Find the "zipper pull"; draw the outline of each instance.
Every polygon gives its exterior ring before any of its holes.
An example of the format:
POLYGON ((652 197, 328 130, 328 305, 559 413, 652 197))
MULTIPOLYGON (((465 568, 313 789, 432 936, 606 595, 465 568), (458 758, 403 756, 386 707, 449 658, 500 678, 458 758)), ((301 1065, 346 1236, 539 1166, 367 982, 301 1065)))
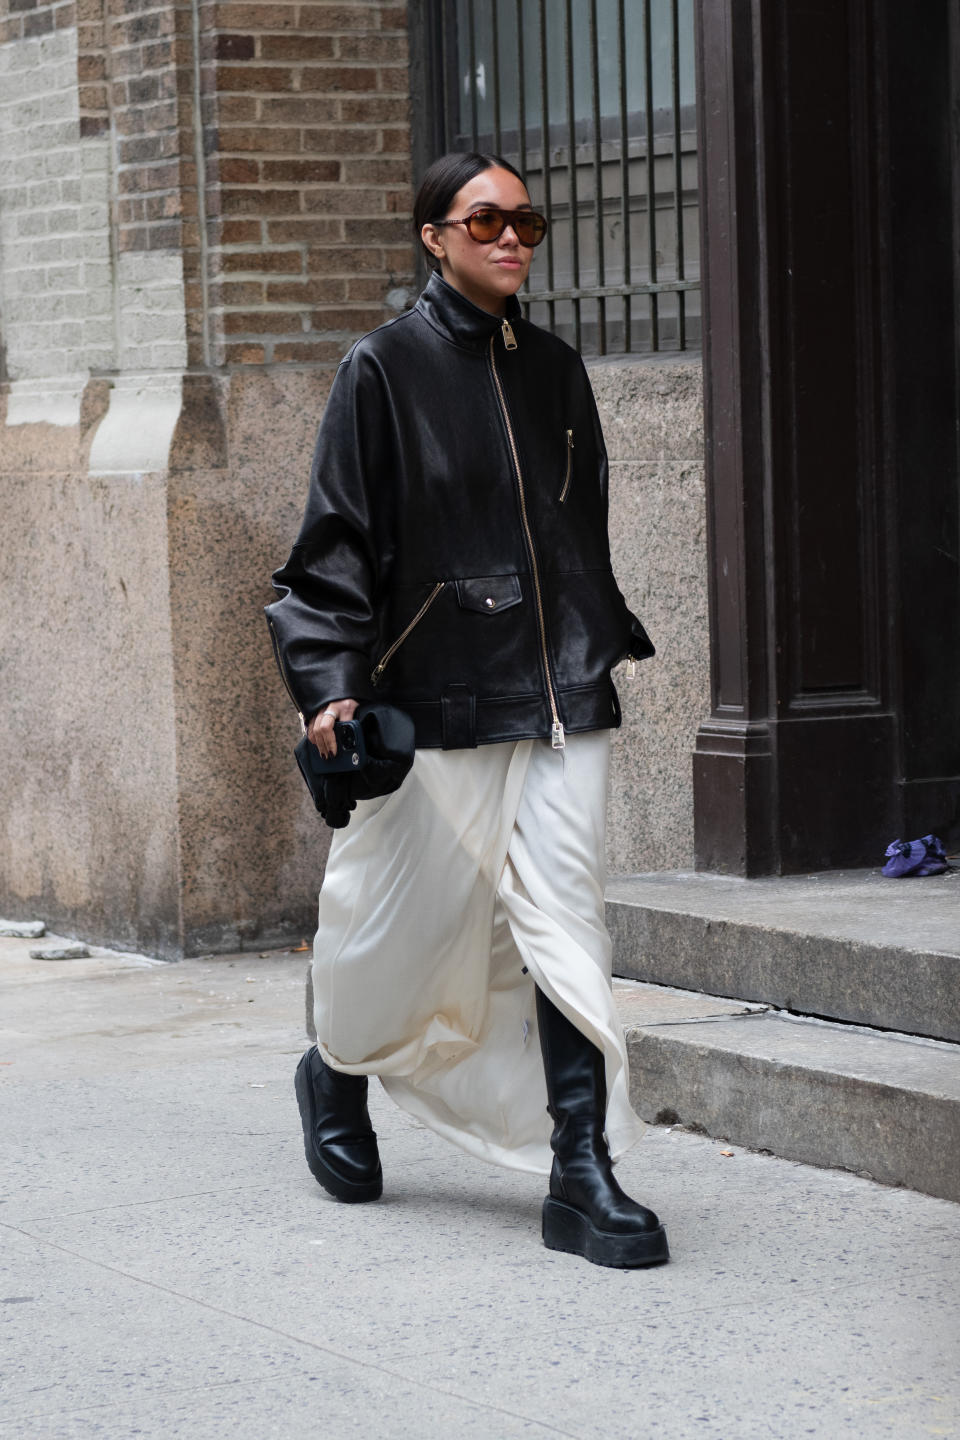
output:
POLYGON ((371 684, 376 687, 378 685, 383 672, 384 666, 378 663, 371 674, 371 684))
POLYGON ((628 680, 635 680, 637 668, 637 663, 635 658, 631 656, 628 660, 627 667, 627 676, 628 680))
POLYGON ((306 738, 307 732, 307 728, 303 712, 298 710, 298 717, 302 736, 306 738))
POLYGON ((515 350, 518 348, 516 339, 512 328, 508 320, 505 316, 502 321, 502 330, 504 345, 508 351, 515 350))
POLYGON ((555 720, 552 727, 551 737, 552 741, 552 748, 556 750, 563 750, 565 747, 565 735, 563 725, 559 720, 555 720))
POLYGON ((568 449, 572 451, 574 448, 573 430, 568 428, 566 432, 568 449))

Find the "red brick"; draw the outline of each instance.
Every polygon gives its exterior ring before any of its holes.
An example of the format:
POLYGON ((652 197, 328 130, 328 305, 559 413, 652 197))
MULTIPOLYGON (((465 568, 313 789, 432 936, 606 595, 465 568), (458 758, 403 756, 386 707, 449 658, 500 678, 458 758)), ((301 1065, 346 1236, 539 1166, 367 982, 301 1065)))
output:
POLYGON ((258 98, 253 95, 227 95, 219 97, 218 112, 220 124, 223 125, 255 120, 258 114, 258 98))
POLYGON ((364 245, 379 244, 387 245, 404 243, 410 239, 410 224, 408 220, 392 216, 382 216, 363 219, 344 219, 344 237, 347 243, 364 245))
POLYGON ((88 84, 78 87, 79 106, 81 110, 106 112, 108 108, 108 95, 107 86, 100 84, 88 84))
POLYGON ((394 7, 380 8, 380 31, 407 30, 408 12, 406 4, 394 7))
POLYGON ((316 361, 337 362, 342 358, 344 351, 343 343, 339 341, 316 341, 299 343, 285 342, 275 342, 273 346, 273 359, 277 361, 316 361))
POLYGON ((263 181, 270 183, 278 183, 287 182, 297 184, 313 182, 338 182, 340 178, 341 162, 334 160, 284 160, 278 161, 264 160, 261 164, 263 181))
POLYGON ((383 252, 385 269, 393 275, 413 276, 414 268, 415 247, 419 250, 419 241, 413 234, 412 223, 407 232, 408 238, 405 244, 385 247, 383 252))
POLYGON ((302 259, 300 251, 272 251, 228 251, 222 255, 222 267, 225 272, 275 273, 298 274, 302 273, 302 259))
POLYGON ((408 67, 404 66, 385 66, 378 70, 379 83, 378 87, 381 92, 408 96, 410 83, 408 67))
POLYGON ((386 210, 390 213, 412 216, 413 208, 413 194, 411 188, 407 187, 399 190, 386 192, 386 210))
POLYGON ((371 154, 377 152, 380 136, 376 128, 331 128, 309 129, 304 132, 303 141, 304 150, 315 154, 324 155, 371 154))
MULTIPOLYGON (((231 220, 222 222, 218 228, 219 232, 217 242, 224 245, 250 243, 260 243, 262 236, 262 222, 258 220, 231 220)), ((263 268, 256 266, 252 268, 263 268)))
POLYGON ((225 359, 227 363, 252 364, 263 364, 265 359, 265 351, 262 345, 241 343, 225 346, 225 359))
POLYGON ((349 275, 356 272, 382 271, 385 267, 384 262, 384 252, 379 248, 347 247, 341 244, 327 247, 310 246, 307 256, 307 268, 310 273, 349 275))
POLYGON ((397 186, 410 181, 410 163, 408 158, 382 159, 364 159, 345 160, 343 167, 343 182, 350 184, 379 184, 397 186))
POLYGON ((267 60, 288 59, 299 62, 330 59, 334 58, 334 43, 332 37, 300 34, 283 34, 281 35, 262 35, 259 40, 260 48, 260 58, 267 60))
POLYGON ((223 128, 219 134, 219 145, 221 153, 256 152, 297 152, 300 147, 300 134, 299 130, 276 127, 248 128, 231 128, 223 128))
POLYGON ((384 297, 389 286, 389 282, 385 276, 353 277, 347 281, 347 299, 352 302, 372 302, 383 303, 384 297))
POLYGON ((338 308, 330 307, 313 312, 311 316, 311 324, 314 331, 338 330, 359 333, 364 333, 383 323, 385 317, 383 308, 338 308))
POLYGON ((384 192, 378 189, 348 189, 339 185, 327 189, 302 191, 303 208, 306 213, 327 213, 346 217, 352 215, 382 215, 385 209, 384 192))
POLYGON ((221 66, 218 71, 218 88, 222 91, 249 91, 283 93, 294 89, 294 74, 290 67, 264 66, 249 66, 241 69, 234 66, 221 66))
POLYGON ((378 78, 381 72, 372 67, 331 65, 326 67, 304 69, 302 78, 301 87, 304 92, 315 91, 321 94, 371 92, 378 88, 378 78))
POLYGON ((213 8, 212 24, 218 30, 241 32, 299 28, 296 4, 265 4, 233 3, 229 0, 224 3, 218 3, 213 8))
POLYGON ((283 190, 223 189, 222 194, 222 210, 224 214, 260 214, 266 216, 295 213, 299 211, 299 192, 295 190, 283 190))
POLYGON ((182 236, 181 227, 176 223, 150 225, 146 231, 149 249, 153 251, 160 250, 176 250, 180 248, 182 236))
POLYGON ((372 30, 377 28, 379 15, 377 7, 365 7, 345 5, 315 5, 307 3, 302 5, 300 12, 300 25, 302 29, 334 32, 372 30))
POLYGON ((320 219, 312 217, 306 218, 268 221, 268 240, 273 243, 301 243, 308 244, 332 242, 342 242, 344 237, 344 221, 340 219, 320 219))
POLYGON ((338 101, 321 97, 286 97, 282 98, 264 97, 260 102, 260 118, 266 123, 306 125, 321 123, 338 117, 338 101))
POLYGON ((386 155, 396 154, 409 158, 411 145, 409 126, 381 130, 381 152, 386 155))
POLYGON ((267 303, 302 303, 305 308, 322 302, 344 302, 347 298, 347 279, 313 279, 299 282, 274 282, 267 285, 267 303))
POLYGON ((221 317, 224 334, 283 335, 302 332, 299 311, 282 312, 248 311, 225 311, 221 317))
POLYGON ((347 124, 357 123, 374 125, 395 122, 409 123, 409 102, 407 98, 380 94, 357 98, 345 98, 341 100, 340 111, 340 119, 347 124))
POLYGON ((256 183, 259 179, 259 165, 257 161, 232 157, 225 157, 220 160, 218 165, 219 181, 227 183, 256 183))
POLYGON ((246 60, 254 58, 256 46, 254 37, 250 35, 230 34, 221 33, 216 36, 215 55, 218 60, 246 60))
POLYGON ((264 299, 264 291, 265 287, 263 282, 250 280, 248 281, 230 281, 212 285, 210 289, 209 299, 212 306, 261 305, 264 299))
POLYGON ((407 37, 400 35, 368 34, 359 35, 340 35, 337 40, 337 53, 339 59, 348 61, 359 60, 387 63, 406 64, 408 60, 407 37))

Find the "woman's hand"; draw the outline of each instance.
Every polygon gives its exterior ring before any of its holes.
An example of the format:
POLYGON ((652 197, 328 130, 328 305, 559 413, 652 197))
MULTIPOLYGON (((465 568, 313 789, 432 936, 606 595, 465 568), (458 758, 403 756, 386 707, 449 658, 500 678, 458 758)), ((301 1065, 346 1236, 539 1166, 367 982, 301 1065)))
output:
POLYGON ((353 719, 358 703, 353 699, 342 699, 331 702, 311 718, 307 728, 308 738, 318 749, 324 758, 333 758, 337 752, 337 745, 334 730, 335 720, 345 721, 353 719))

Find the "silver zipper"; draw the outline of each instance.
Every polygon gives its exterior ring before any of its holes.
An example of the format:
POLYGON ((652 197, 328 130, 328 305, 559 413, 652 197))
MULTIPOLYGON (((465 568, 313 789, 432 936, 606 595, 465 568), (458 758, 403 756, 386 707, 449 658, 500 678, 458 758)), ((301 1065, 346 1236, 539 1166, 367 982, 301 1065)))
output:
POLYGON ((551 741, 554 749, 563 749, 565 745, 565 735, 552 682, 547 645, 545 619, 538 567, 527 511, 524 483, 516 443, 497 368, 494 351, 494 336, 490 336, 489 357, 496 390, 506 427, 518 485, 522 522, 527 544, 535 595, 544 668, 552 719, 551 741))
POLYGON ((572 475, 572 460, 574 445, 572 429, 566 429, 567 454, 566 471, 565 478, 559 498, 559 503, 564 503, 569 488, 572 475))
POLYGON ((424 617, 436 598, 448 582, 438 581, 425 601, 409 623, 380 659, 371 674, 371 681, 374 686, 378 684, 386 667, 396 652, 424 617))
POLYGON ((272 619, 268 616, 268 624, 275 656, 282 679, 290 699, 297 711, 302 734, 307 735, 307 729, 304 715, 298 705, 288 680, 276 633, 272 619))

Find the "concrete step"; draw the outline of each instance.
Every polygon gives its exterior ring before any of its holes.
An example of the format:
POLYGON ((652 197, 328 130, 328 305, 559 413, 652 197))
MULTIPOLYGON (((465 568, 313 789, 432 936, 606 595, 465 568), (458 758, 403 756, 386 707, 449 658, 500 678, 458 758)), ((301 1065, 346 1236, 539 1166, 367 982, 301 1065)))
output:
POLYGON ((657 984, 770 1004, 777 1009, 904 1033, 960 1042, 960 869, 924 879, 887 880, 873 870, 745 880, 701 874, 653 874, 614 878, 607 887, 607 921, 614 943, 615 974, 657 984))
POLYGON ((654 1123, 681 1124, 743 1146, 810 1164, 847 1169, 876 1180, 960 1202, 960 1045, 802 1018, 754 1004, 616 979, 613 984, 627 1039, 633 1104, 643 1118, 654 1123))

